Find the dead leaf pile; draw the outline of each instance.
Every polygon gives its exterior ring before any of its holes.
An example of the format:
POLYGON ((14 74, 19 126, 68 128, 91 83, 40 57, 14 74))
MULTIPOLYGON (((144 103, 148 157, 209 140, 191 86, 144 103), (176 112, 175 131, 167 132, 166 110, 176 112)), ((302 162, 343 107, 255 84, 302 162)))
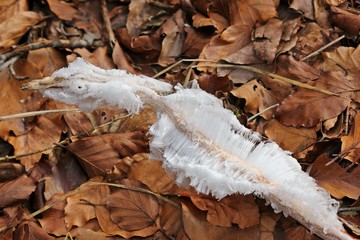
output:
POLYGON ((120 68, 136 74, 155 75, 173 84, 187 84, 191 78, 197 79, 202 88, 223 100, 225 107, 233 111, 241 123, 276 142, 284 149, 292 152, 306 171, 334 197, 342 201, 344 211, 340 214, 352 235, 359 236, 360 216, 354 209, 359 205, 360 189, 360 171, 358 166, 360 153, 360 78, 360 52, 359 41, 360 19, 360 1, 302 1, 248 0, 226 1, 179 1, 113 1, 7 0, 0 3, 0 155, 0 239, 7 239, 134 239, 262 239, 314 239, 309 231, 295 221, 275 213, 260 200, 252 196, 232 195, 219 201, 211 197, 199 194, 187 186, 177 186, 172 175, 163 170, 160 160, 149 160, 149 126, 156 121, 156 113, 150 108, 145 108, 138 116, 128 116, 126 111, 102 108, 90 113, 73 112, 74 108, 42 97, 35 91, 20 91, 22 83, 50 75, 79 56, 104 69, 120 68), (64 113, 39 114, 45 110, 62 110, 64 113), (181 62, 161 73, 165 68, 183 59, 195 59, 181 62), (24 116, 20 113, 36 113, 24 116))

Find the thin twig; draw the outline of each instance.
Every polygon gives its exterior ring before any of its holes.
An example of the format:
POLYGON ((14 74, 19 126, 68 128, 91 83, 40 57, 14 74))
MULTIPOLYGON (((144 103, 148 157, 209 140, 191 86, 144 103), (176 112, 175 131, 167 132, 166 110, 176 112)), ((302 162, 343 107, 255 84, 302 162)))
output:
POLYGON ((30 51, 48 47, 59 48, 68 48, 72 49, 77 48, 90 48, 94 49, 102 46, 105 44, 100 40, 95 40, 91 43, 87 41, 81 39, 79 40, 65 40, 58 39, 54 40, 46 40, 38 42, 36 42, 24 45, 18 47, 13 51, 7 53, 1 54, 0 55, 0 65, 1 65, 10 59, 16 56, 24 54, 30 51))
POLYGON ((278 106, 279 106, 279 103, 277 103, 273 105, 268 107, 267 108, 252 116, 248 118, 248 121, 252 121, 253 120, 257 117, 269 110, 278 106))
MULTIPOLYGON (((250 66, 237 65, 229 64, 208 64, 203 66, 216 67, 236 68, 246 70, 271 77, 280 80, 284 82, 290 83, 297 86, 308 89, 323 93, 328 95, 335 96, 340 96, 339 94, 331 92, 327 90, 318 88, 305 83, 300 82, 292 79, 275 74, 250 66)), ((195 68, 199 66, 194 66, 191 68, 195 68)))
POLYGON ((345 35, 343 35, 329 43, 312 53, 305 57, 299 60, 301 61, 305 61, 310 58, 316 55, 317 55, 326 49, 345 38, 345 35))
POLYGON ((108 8, 107 10, 106 0, 101 0, 101 11, 102 15, 105 25, 105 27, 107 31, 109 39, 110 47, 113 49, 116 43, 116 39, 114 33, 112 29, 111 23, 109 17, 108 8))
POLYGON ((157 78, 163 74, 169 71, 170 70, 183 62, 193 62, 197 61, 206 62, 212 62, 214 63, 215 61, 203 59, 182 59, 180 60, 166 68, 156 74, 151 77, 153 78, 157 78))
POLYGON ((360 206, 356 206, 356 207, 340 208, 339 208, 338 212, 347 212, 356 211, 360 211, 360 206))
POLYGON ((35 111, 23 113, 16 114, 4 116, 0 117, 0 122, 3 121, 11 120, 16 119, 28 117, 32 117, 37 116, 49 114, 67 113, 72 112, 80 112, 80 110, 78 109, 59 109, 55 110, 49 110, 35 111))

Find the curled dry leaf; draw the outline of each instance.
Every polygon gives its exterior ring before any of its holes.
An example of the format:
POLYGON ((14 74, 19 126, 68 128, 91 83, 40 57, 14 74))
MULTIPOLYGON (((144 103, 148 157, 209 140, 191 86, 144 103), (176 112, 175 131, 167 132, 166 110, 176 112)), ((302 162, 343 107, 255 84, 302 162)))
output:
POLYGON ((343 136, 341 139, 342 143, 341 150, 341 155, 342 157, 351 161, 355 163, 359 163, 360 157, 360 114, 356 114, 353 125, 350 134, 347 136, 343 136))
POLYGON ((316 127, 310 128, 299 128, 289 127, 282 124, 276 120, 272 119, 266 124, 265 129, 265 135, 270 139, 277 143, 281 147, 285 150, 289 151, 293 153, 297 153, 302 151, 311 145, 317 142, 317 138, 316 127))
POLYGON ((31 221, 26 221, 17 226, 15 231, 14 232, 14 238, 12 239, 32 240, 51 240, 56 239, 52 236, 48 235, 48 233, 37 224, 35 222, 31 221))
MULTIPOLYGON (((254 114, 256 114, 279 102, 276 97, 269 91, 263 87, 260 83, 255 80, 252 80, 247 83, 236 89, 231 91, 231 94, 238 98, 242 98, 246 100, 245 107, 245 111, 254 114)), ((274 113, 275 113, 275 109, 273 108, 259 115, 266 119, 271 119, 274 113)))
POLYGON ((250 195, 245 195, 247 196, 237 194, 226 197, 220 200, 220 201, 209 197, 203 196, 190 195, 190 199, 196 207, 203 211, 207 211, 206 218, 211 224, 224 227, 230 227, 234 224, 238 224, 239 228, 243 229, 255 226, 259 223, 260 216, 258 206, 254 201, 254 197, 250 195))
POLYGON ((336 26, 340 28, 352 36, 358 36, 360 29, 360 18, 359 14, 354 14, 350 12, 334 6, 330 6, 331 13, 330 17, 330 21, 336 26))
POLYGON ((314 163, 311 167, 310 175, 316 179, 318 184, 322 187, 326 189, 331 195, 339 199, 346 197, 354 199, 358 199, 360 195, 360 169, 358 166, 352 167, 348 167, 344 168, 340 166, 336 163, 333 163, 327 166, 325 165, 331 160, 325 155, 327 154, 322 154, 314 163))
POLYGON ((251 240, 259 238, 259 230, 257 226, 246 229, 241 230, 236 227, 222 227, 213 225, 206 220, 205 214, 199 210, 190 203, 182 200, 182 218, 184 229, 186 233, 190 239, 200 239, 217 240, 219 239, 236 240, 240 239, 245 240, 251 240))
POLYGON ((343 72, 344 70, 348 70, 352 71, 360 67, 360 44, 357 48, 349 47, 345 47, 341 46, 330 52, 323 52, 322 55, 324 59, 323 65, 322 66, 324 71, 333 71, 335 70, 343 72))
POLYGON ((257 56, 262 60, 268 63, 272 63, 274 59, 281 39, 284 26, 283 27, 283 22, 278 19, 273 18, 268 21, 263 25, 256 28, 254 32, 254 36, 255 40, 254 45, 254 50, 257 56))
POLYGON ((20 202, 21 202, 28 199, 30 195, 35 189, 35 185, 32 179, 23 174, 22 176, 14 180, 6 182, 0 184, 0 195, 2 196, 0 199, 0 207, 3 208, 15 203, 20 202))

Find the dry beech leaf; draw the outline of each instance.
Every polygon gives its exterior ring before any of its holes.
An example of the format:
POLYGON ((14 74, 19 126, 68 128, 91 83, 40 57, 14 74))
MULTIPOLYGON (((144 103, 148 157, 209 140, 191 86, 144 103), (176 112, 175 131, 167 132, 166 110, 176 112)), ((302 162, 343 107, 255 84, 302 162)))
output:
POLYGON ((143 134, 139 132, 129 132, 131 133, 108 134, 92 137, 87 137, 74 142, 68 145, 67 149, 77 156, 83 165, 88 175, 91 177, 98 175, 105 175, 112 170, 113 167, 121 162, 121 158, 133 155, 137 153, 146 152, 148 148, 146 141, 143 140, 143 134))
POLYGON ((15 45, 22 36, 36 23, 42 19, 41 15, 35 12, 29 11, 24 11, 19 13, 8 18, 0 23, 0 50, 4 50, 7 49, 13 45, 15 45))
MULTIPOLYGON (((9 137, 8 141, 13 145, 15 150, 13 154, 18 155, 35 152, 46 148, 59 141, 62 130, 60 119, 60 117, 56 115, 44 115, 37 118, 32 122, 28 123, 25 123, 25 127, 29 127, 29 132, 23 135, 12 137, 14 136, 9 137)), ((42 153, 31 155, 20 159, 20 161, 25 167, 27 171, 33 167, 35 163, 39 161, 42 153)))
MULTIPOLYGON (((8 162, 0 162, 0 183, 12 180, 17 178, 21 176, 24 172, 23 166, 21 164, 8 162)), ((0 150, 1 152, 1 148, 0 146, 0 150)))
POLYGON ((358 163, 360 159, 360 114, 358 113, 355 117, 353 125, 350 134, 347 136, 343 136, 341 139, 342 143, 341 150, 341 155, 342 157, 351 161, 355 163, 358 163))
POLYGON ((283 214, 276 214, 270 207, 263 212, 261 213, 260 220, 260 236, 259 240, 274 240, 274 235, 273 237, 275 227, 277 222, 282 215, 283 214))
MULTIPOLYGON (((110 194, 110 190, 108 186, 100 185, 93 186, 88 186, 83 188, 78 192, 72 196, 68 197, 66 201, 67 203, 65 207, 65 220, 68 229, 71 229, 73 226, 84 227, 88 221, 96 217, 94 205, 102 205, 106 204, 106 197, 110 194)), ((97 181, 95 178, 89 181, 97 181)))
POLYGON ((335 71, 337 70, 342 72, 345 70, 351 70, 349 71, 356 69, 360 67, 360 44, 357 48, 349 47, 345 47, 341 46, 330 52, 323 52, 322 55, 324 59, 324 61, 322 65, 324 71, 335 71))
POLYGON ((203 196, 190 195, 190 199, 196 207, 203 211, 207 211, 206 218, 211 224, 224 227, 230 227, 234 224, 236 224, 242 229, 248 228, 259 224, 260 215, 259 214, 259 210, 257 204, 255 204, 254 197, 250 195, 245 196, 236 194, 238 195, 234 195, 228 196, 220 200, 221 201, 209 197, 203 196))
POLYGON ((112 237, 105 233, 100 231, 94 231, 90 229, 86 229, 82 228, 83 229, 79 229, 76 238, 78 240, 109 240, 116 239, 116 237, 112 237))
POLYGON ((293 153, 297 153, 302 151, 317 141, 317 135, 315 127, 311 128, 299 128, 289 127, 282 124, 276 120, 272 119, 266 124, 265 129, 265 135, 270 139, 277 143, 282 148, 293 153))
POLYGON ((65 20, 71 21, 74 17, 75 13, 76 15, 78 11, 73 7, 72 7, 70 3, 67 3, 63 1, 55 0, 47 0, 47 2, 49 5, 51 11, 57 15, 60 19, 65 20))
POLYGON ((48 235, 39 225, 32 221, 26 221, 17 226, 15 231, 14 232, 14 238, 12 239, 32 240, 51 240, 56 239, 52 236, 48 235))
POLYGON ((181 208, 177 208, 171 205, 172 204, 165 203, 162 207, 160 213, 160 225, 162 229, 168 237, 173 237, 178 240, 190 240, 184 230, 181 215, 182 217, 182 213, 181 208))
POLYGON ((166 172, 162 166, 162 161, 158 160, 143 160, 134 164, 130 169, 128 175, 128 179, 135 179, 147 185, 153 192, 169 195, 180 195, 183 191, 180 187, 175 184, 175 177, 170 175, 166 172), (154 174, 148 174, 150 173, 156 173, 154 174))
POLYGON ((230 20, 231 24, 239 23, 251 26, 258 22, 264 22, 271 18, 276 17, 277 13, 276 8, 276 1, 270 0, 250 0, 246 1, 229 1, 230 15, 230 20))
POLYGON ((339 115, 349 105, 350 101, 351 92, 354 88, 351 81, 345 81, 342 79, 326 74, 319 79, 315 81, 314 86, 320 89, 329 90, 332 92, 337 93, 346 92, 341 97, 329 95, 312 90, 302 88, 297 91, 284 100, 277 110, 276 117, 280 122, 288 126, 301 127, 299 126, 310 127, 314 126, 321 121, 333 118, 339 115))
MULTIPOLYGON (((245 111, 253 114, 257 114, 258 112, 262 111, 271 106, 272 106, 278 102, 277 98, 269 91, 263 87, 260 83, 255 80, 249 82, 236 89, 231 91, 231 94, 238 98, 242 98, 246 100, 245 107, 245 111)), ((266 119, 271 119, 275 111, 276 110, 272 109, 259 115, 266 119)))
POLYGON ((274 235, 274 239, 289 240, 299 239, 314 240, 320 240, 322 239, 313 234, 303 226, 301 225, 295 220, 291 218, 285 218, 283 215, 278 221, 275 228, 274 235))
POLYGON ((350 35, 355 37, 358 36, 360 29, 360 16, 358 15, 334 6, 330 6, 330 13, 331 11, 330 19, 331 23, 340 28, 350 35))
MULTIPOLYGON (((118 225, 122 229, 126 231, 130 231, 143 230, 147 228, 156 229, 157 227, 156 219, 157 219, 159 211, 159 206, 156 198, 149 194, 128 190, 123 189, 119 189, 111 193, 107 198, 107 207, 109 208, 112 221, 118 225)), ((125 181, 125 185, 131 183, 130 181, 125 181)))
POLYGON ((197 79, 201 89, 202 89, 209 93, 214 94, 217 92, 215 91, 222 91, 227 92, 231 90, 232 89, 232 85, 231 82, 228 77, 218 77, 217 75, 213 74, 212 75, 206 74, 201 74, 198 79, 197 79))
POLYGON ((290 6, 290 8, 294 9, 304 14, 305 17, 311 20, 314 20, 314 11, 313 4, 311 0, 293 0, 290 6))
POLYGON ((253 240, 259 238, 259 229, 257 226, 246 229, 241 230, 236 227, 222 227, 213 225, 206 220, 205 213, 199 210, 189 202, 182 201, 182 218, 184 229, 186 233, 190 239, 199 239, 216 240, 220 239, 235 240, 241 239, 242 240, 253 240))
POLYGON ((283 22, 278 19, 274 18, 268 21, 263 25, 256 28, 254 32, 255 41, 254 44, 254 50, 256 54, 260 59, 265 61, 268 63, 272 63, 275 57, 276 52, 280 42, 283 30, 283 22))
POLYGON ((66 226, 65 219, 64 206, 65 208, 65 201, 62 201, 57 204, 51 208, 42 213, 42 218, 38 220, 42 228, 48 233, 57 236, 62 236, 66 235, 69 231, 66 226))
POLYGON ((225 29, 227 28, 229 24, 227 19, 223 16, 215 12, 210 12, 206 15, 208 15, 208 17, 205 16, 200 13, 195 13, 192 17, 193 21, 193 25, 195 28, 206 27, 213 27, 216 29, 216 33, 220 33, 225 29))
POLYGON ((189 26, 185 24, 185 39, 182 50, 182 56, 184 56, 187 58, 197 58, 206 44, 210 43, 210 38, 200 32, 195 30, 194 28, 189 26))
POLYGON ((360 195, 360 169, 357 165, 353 170, 351 167, 343 168, 336 163, 333 163, 327 166, 324 166, 331 160, 325 155, 327 154, 322 154, 314 163, 311 168, 310 175, 315 178, 318 184, 319 185, 324 188, 333 196, 341 200, 344 197, 348 197, 354 199, 358 199, 360 195))
POLYGON ((32 192, 35 190, 35 185, 32 179, 28 177, 25 174, 20 177, 14 180, 6 182, 0 184, 0 195, 2 196, 0 199, 0 207, 3 208, 15 203, 27 200, 32 192))
POLYGON ((4 0, 0 2, 0 22, 3 22, 7 19, 20 13, 21 12, 28 11, 29 9, 28 2, 25 0, 4 0))
POLYGON ((107 234, 112 235, 118 235, 128 239, 129 238, 136 236, 143 237, 151 236, 152 235, 158 230, 158 226, 154 226, 143 229, 142 229, 135 231, 127 231, 122 229, 115 223, 111 219, 109 210, 106 207, 102 206, 95 206, 96 217, 101 228, 101 230, 107 234))
POLYGON ((162 47, 158 62, 160 65, 165 66, 174 63, 176 58, 180 56, 185 39, 184 22, 185 13, 181 10, 179 10, 163 24, 160 30, 161 34, 165 36, 162 42, 162 47))
POLYGON ((55 71, 61 68, 66 66, 66 59, 64 55, 59 50, 52 48, 43 48, 41 49, 33 50, 28 53, 27 60, 36 66, 38 70, 42 73, 43 76, 49 76, 55 71))

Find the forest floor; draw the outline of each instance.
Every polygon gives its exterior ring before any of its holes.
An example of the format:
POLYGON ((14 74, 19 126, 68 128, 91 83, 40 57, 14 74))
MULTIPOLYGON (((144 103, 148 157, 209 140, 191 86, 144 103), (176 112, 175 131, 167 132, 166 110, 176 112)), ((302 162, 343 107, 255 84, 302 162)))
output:
POLYGON ((175 185, 173 176, 163 169, 160 160, 149 160, 149 128, 156 120, 156 114, 149 106, 136 116, 129 116, 124 110, 101 108, 89 113, 82 113, 70 106, 42 97, 38 91, 22 91, 21 86, 25 83, 48 76, 80 57, 104 69, 124 69, 131 73, 152 76, 172 84, 188 85, 189 80, 196 79, 201 88, 222 100, 226 108, 234 112, 242 124, 276 143, 292 154, 309 174, 341 204, 339 216, 349 234, 360 237, 360 217, 358 213, 360 190, 360 112, 360 52, 359 41, 360 19, 360 2, 340 0, 297 0, 289 1, 261 0, 212 1, 170 0, 166 1, 146 0, 131 1, 125 0, 64 1, 56 0, 8 0, 0 2, 0 233, 0 239, 174 239, 178 240, 195 239, 262 239, 320 239, 295 220, 276 213, 261 199, 251 195, 231 195, 219 201, 211 196, 200 194, 190 188, 175 185))

